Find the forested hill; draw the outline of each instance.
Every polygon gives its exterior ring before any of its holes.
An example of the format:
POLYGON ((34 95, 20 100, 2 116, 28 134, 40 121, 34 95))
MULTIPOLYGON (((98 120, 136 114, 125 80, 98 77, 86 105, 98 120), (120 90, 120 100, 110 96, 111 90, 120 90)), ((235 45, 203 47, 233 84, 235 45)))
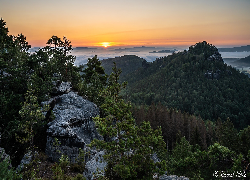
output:
POLYGON ((188 51, 173 53, 172 55, 158 59, 151 63, 144 63, 143 66, 136 71, 126 75, 125 80, 128 81, 128 85, 123 94, 126 99, 137 105, 145 104, 149 105, 153 102, 156 103, 160 102, 168 107, 172 107, 198 116, 199 115, 205 120, 207 119, 215 121, 220 117, 224 121, 229 117, 236 127, 240 129, 249 125, 250 113, 250 79, 245 75, 230 66, 227 66, 223 61, 216 47, 204 41, 195 45, 190 47, 188 51))
POLYGON ((146 62, 146 60, 135 55, 124 55, 124 56, 112 58, 104 59, 101 62, 106 74, 110 75, 112 71, 112 67, 114 66, 113 62, 115 62, 117 66, 117 68, 121 68, 122 70, 122 74, 121 72, 120 79, 121 81, 124 80, 124 76, 133 72, 141 67, 142 67, 142 62, 146 62))

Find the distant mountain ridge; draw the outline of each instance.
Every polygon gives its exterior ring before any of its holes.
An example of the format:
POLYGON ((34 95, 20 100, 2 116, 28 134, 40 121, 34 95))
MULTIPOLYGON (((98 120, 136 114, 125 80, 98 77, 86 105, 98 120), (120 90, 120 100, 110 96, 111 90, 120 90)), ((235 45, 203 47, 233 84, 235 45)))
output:
POLYGON ((239 52, 250 51, 250 45, 246 45, 246 46, 237 47, 229 48, 218 48, 219 52, 239 52))
MULTIPOLYGON (((207 119, 215 121, 220 117, 223 121, 230 117, 236 128, 243 128, 250 124, 250 79, 245 75, 241 73, 234 68, 224 63, 216 47, 205 42, 202 42, 190 47, 188 51, 186 51, 175 53, 166 57, 159 58, 151 63, 139 59, 139 57, 134 58, 138 60, 135 66, 131 65, 136 61, 126 61, 126 55, 117 59, 119 64, 123 64, 120 68, 126 72, 121 80, 128 81, 128 86, 122 93, 126 99, 137 105, 156 103, 161 102, 164 106, 175 108, 201 117, 205 120, 207 119), (119 62, 123 60, 127 62, 119 62)), ((104 65, 107 65, 107 59, 104 65)))

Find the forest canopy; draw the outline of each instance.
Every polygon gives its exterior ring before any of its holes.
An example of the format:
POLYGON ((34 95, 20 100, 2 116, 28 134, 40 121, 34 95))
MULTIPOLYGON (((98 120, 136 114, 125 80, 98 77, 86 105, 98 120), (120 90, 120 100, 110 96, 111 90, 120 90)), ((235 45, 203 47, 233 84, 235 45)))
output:
MULTIPOLYGON (((17 173, 7 161, 0 161, 0 179, 24 179, 41 178, 38 173, 41 163, 46 162, 46 156, 41 155, 45 150, 47 134, 46 133, 47 123, 54 120, 52 107, 43 106, 42 102, 60 94, 55 89, 55 85, 64 81, 72 83, 72 90, 77 91, 79 95, 96 103, 100 109, 100 116, 93 118, 99 133, 104 136, 104 140, 93 140, 90 146, 99 149, 105 150, 106 154, 104 157, 107 162, 105 178, 110 179, 152 179, 152 174, 158 172, 160 176, 167 170, 168 174, 184 175, 193 179, 213 179, 215 171, 227 171, 228 173, 241 172, 249 178, 250 149, 250 130, 249 126, 250 110, 250 79, 224 63, 216 47, 204 41, 191 46, 188 51, 178 52, 166 57, 160 58, 151 63, 146 62, 142 59, 132 56, 123 57, 121 62, 116 63, 128 68, 121 79, 129 82, 120 83, 121 70, 113 63, 113 69, 109 68, 109 75, 105 74, 102 64, 96 56, 89 58, 86 67, 74 65, 75 57, 70 54, 72 48, 71 43, 66 37, 60 38, 54 35, 47 41, 47 46, 38 50, 34 54, 29 52, 30 47, 23 33, 15 36, 9 34, 5 23, 1 18, 0 23, 0 121, 1 145, 11 157, 12 165, 16 167, 26 152, 31 150, 34 155, 34 149, 39 151, 40 157, 27 165, 25 170, 17 173), (155 163, 151 158, 155 152, 160 160, 155 163), (129 69, 132 62, 135 66, 129 69)), ((63 154, 58 163, 54 163, 47 168, 45 172, 54 171, 50 179, 84 179, 82 173, 85 167, 84 153, 80 151, 79 157, 83 157, 78 164, 71 164, 63 154), (69 171, 81 172, 76 177, 65 176, 69 166, 73 168, 69 171)), ((106 62, 106 67, 111 63, 106 62)))
POLYGON ((216 47, 204 41, 190 47, 188 51, 186 51, 175 53, 166 57, 159 58, 152 62, 123 77, 128 83, 128 87, 122 93, 125 99, 137 105, 149 105, 160 102, 161 104, 170 108, 175 108, 184 112, 198 116, 205 120, 215 121, 220 117, 224 121, 228 118, 232 121, 237 129, 241 129, 250 125, 250 79, 245 75, 234 68, 224 63, 216 47))

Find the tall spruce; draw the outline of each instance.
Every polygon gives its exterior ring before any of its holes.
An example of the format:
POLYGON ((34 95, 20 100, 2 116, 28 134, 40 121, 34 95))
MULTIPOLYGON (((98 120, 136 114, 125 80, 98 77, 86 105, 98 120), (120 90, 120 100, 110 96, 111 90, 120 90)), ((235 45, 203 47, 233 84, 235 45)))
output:
MULTIPOLYGON (((79 94, 85 96, 91 101, 100 106, 103 101, 103 99, 101 95, 100 97, 100 93, 104 88, 106 84, 107 79, 107 75, 105 73, 104 69, 101 65, 101 60, 100 62, 96 54, 93 58, 89 58, 87 64, 87 68, 81 71, 84 73, 82 75, 83 81, 78 84, 79 94)), ((83 68, 81 65, 80 68, 83 68)))

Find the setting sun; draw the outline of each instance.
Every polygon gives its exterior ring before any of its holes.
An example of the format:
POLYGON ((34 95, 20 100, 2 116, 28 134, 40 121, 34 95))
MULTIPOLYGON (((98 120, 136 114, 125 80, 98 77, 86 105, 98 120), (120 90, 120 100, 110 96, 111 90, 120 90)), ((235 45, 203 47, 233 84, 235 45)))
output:
POLYGON ((105 47, 105 48, 109 46, 110 46, 112 45, 108 42, 102 42, 101 45, 105 47))
POLYGON ((191 1, 179 0, 174 1, 170 0, 137 0, 119 1, 113 0, 105 1, 101 0, 87 1, 71 0, 73 1, 52 1, 48 0, 38 1, 34 1, 24 0, 25 2, 17 0, 0 0, 0 17, 6 21, 9 29, 9 33, 13 35, 24 34, 32 47, 41 47, 46 46, 47 39, 53 35, 60 37, 66 36, 71 41, 73 46, 100 46, 107 49, 107 48, 120 45, 125 46, 188 46, 197 42, 205 40, 215 45, 225 46, 246 45, 250 43, 250 37, 249 33, 250 27, 249 19, 250 15, 250 0, 240 0, 236 1, 222 0, 203 1, 189 0, 191 1), (66 11, 68 15, 66 17, 60 15, 60 11, 66 11), (97 13, 93 13, 94 8, 97 13), (22 14, 21 10, 26 12, 22 14), (189 21, 185 18, 188 17, 189 21))

